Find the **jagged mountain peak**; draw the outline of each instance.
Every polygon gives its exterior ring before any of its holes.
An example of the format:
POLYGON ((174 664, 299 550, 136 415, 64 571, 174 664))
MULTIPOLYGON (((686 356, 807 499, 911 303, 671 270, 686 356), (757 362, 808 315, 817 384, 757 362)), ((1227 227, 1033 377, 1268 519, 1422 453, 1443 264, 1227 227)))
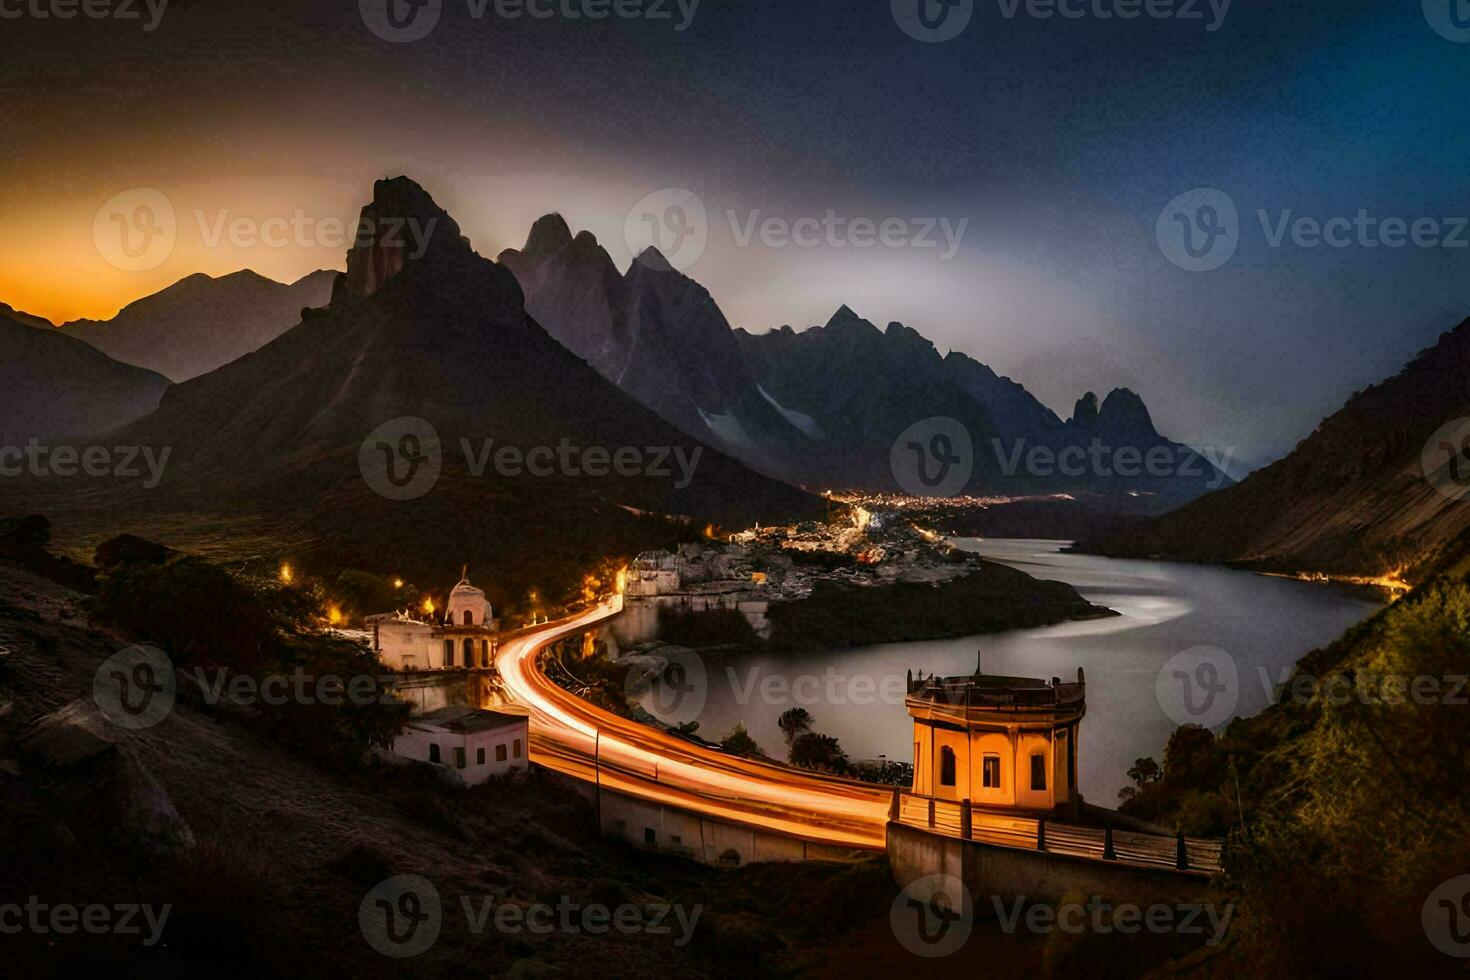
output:
POLYGON ((522 251, 527 257, 535 259, 542 257, 571 242, 573 238, 570 228, 564 217, 559 212, 552 212, 541 217, 533 223, 522 251))
POLYGON ((1097 424, 1100 413, 1099 400, 1094 392, 1088 391, 1075 404, 1071 420, 1071 425, 1091 428, 1097 424))
POLYGON ((419 184, 404 176, 375 181, 372 201, 362 208, 358 228, 373 237, 371 241, 357 244, 348 252, 346 286, 351 295, 359 297, 373 295, 389 279, 401 272, 410 259, 427 259, 431 262, 450 255, 467 253, 471 250, 458 225, 419 184))

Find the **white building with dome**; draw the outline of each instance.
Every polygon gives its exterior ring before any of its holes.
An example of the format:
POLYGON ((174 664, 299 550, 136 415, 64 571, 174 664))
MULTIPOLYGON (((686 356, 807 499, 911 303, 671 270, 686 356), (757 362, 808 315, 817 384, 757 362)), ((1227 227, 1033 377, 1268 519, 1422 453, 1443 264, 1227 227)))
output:
POLYGON ((493 669, 499 623, 494 618, 492 605, 482 590, 474 586, 465 573, 452 590, 442 620, 429 613, 427 619, 407 610, 367 617, 372 633, 373 649, 384 664, 400 671, 459 669, 493 669))

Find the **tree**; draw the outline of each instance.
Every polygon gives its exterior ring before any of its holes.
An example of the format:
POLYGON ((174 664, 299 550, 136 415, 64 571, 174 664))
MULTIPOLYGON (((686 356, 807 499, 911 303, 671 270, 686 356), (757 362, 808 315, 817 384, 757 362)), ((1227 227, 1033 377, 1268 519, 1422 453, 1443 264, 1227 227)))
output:
POLYGON ((792 764, 800 767, 822 771, 837 773, 846 772, 848 757, 835 737, 812 732, 807 732, 796 737, 792 743, 789 757, 792 764))
POLYGON ((730 734, 720 741, 721 747, 734 754, 750 757, 760 757, 764 758, 766 754, 748 733, 743 723, 738 723, 730 734))
POLYGON ((1135 760, 1134 766, 1127 771, 1127 776, 1140 788, 1160 780, 1163 774, 1159 764, 1151 757, 1144 757, 1135 760))
POLYGON ((782 713, 778 720, 778 725, 785 737, 786 744, 791 747, 797 738, 803 734, 811 731, 814 719, 804 708, 794 707, 782 713))

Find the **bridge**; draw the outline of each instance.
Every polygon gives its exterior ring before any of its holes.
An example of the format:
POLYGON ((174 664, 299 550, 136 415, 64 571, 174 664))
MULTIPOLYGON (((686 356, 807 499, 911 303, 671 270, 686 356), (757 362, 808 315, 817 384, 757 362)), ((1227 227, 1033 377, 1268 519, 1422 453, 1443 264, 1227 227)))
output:
MULTIPOLYGON (((1121 829, 1087 827, 917 795, 889 786, 877 785, 726 753, 598 708, 558 686, 541 671, 539 656, 553 642, 592 628, 622 611, 621 596, 587 610, 543 625, 502 635, 496 665, 509 696, 529 710, 531 761, 592 787, 600 806, 611 793, 619 812, 628 815, 664 812, 663 820, 688 830, 661 840, 655 824, 644 824, 645 838, 630 831, 628 839, 707 860, 712 827, 749 832, 755 852, 790 856, 799 852, 782 846, 774 837, 800 842, 800 857, 829 857, 889 849, 890 825, 953 841, 1107 865, 1206 878, 1221 871, 1221 842, 1121 829)), ((618 821, 603 819, 604 830, 618 821)), ((717 856, 727 849, 715 844, 717 856)))

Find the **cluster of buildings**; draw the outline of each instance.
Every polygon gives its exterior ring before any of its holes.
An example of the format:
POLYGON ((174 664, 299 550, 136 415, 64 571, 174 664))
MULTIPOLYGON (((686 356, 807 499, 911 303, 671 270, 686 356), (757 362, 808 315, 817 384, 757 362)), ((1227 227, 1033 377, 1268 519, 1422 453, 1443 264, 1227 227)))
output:
MULTIPOLYGON (((367 617, 372 648, 383 664, 405 674, 447 670, 493 672, 500 624, 484 591, 471 584, 466 571, 452 590, 442 618, 428 620, 406 610, 367 617)), ((529 735, 526 715, 487 710, 463 704, 449 704, 413 717, 393 742, 392 754, 433 766, 450 782, 469 786, 529 765, 529 735)))

